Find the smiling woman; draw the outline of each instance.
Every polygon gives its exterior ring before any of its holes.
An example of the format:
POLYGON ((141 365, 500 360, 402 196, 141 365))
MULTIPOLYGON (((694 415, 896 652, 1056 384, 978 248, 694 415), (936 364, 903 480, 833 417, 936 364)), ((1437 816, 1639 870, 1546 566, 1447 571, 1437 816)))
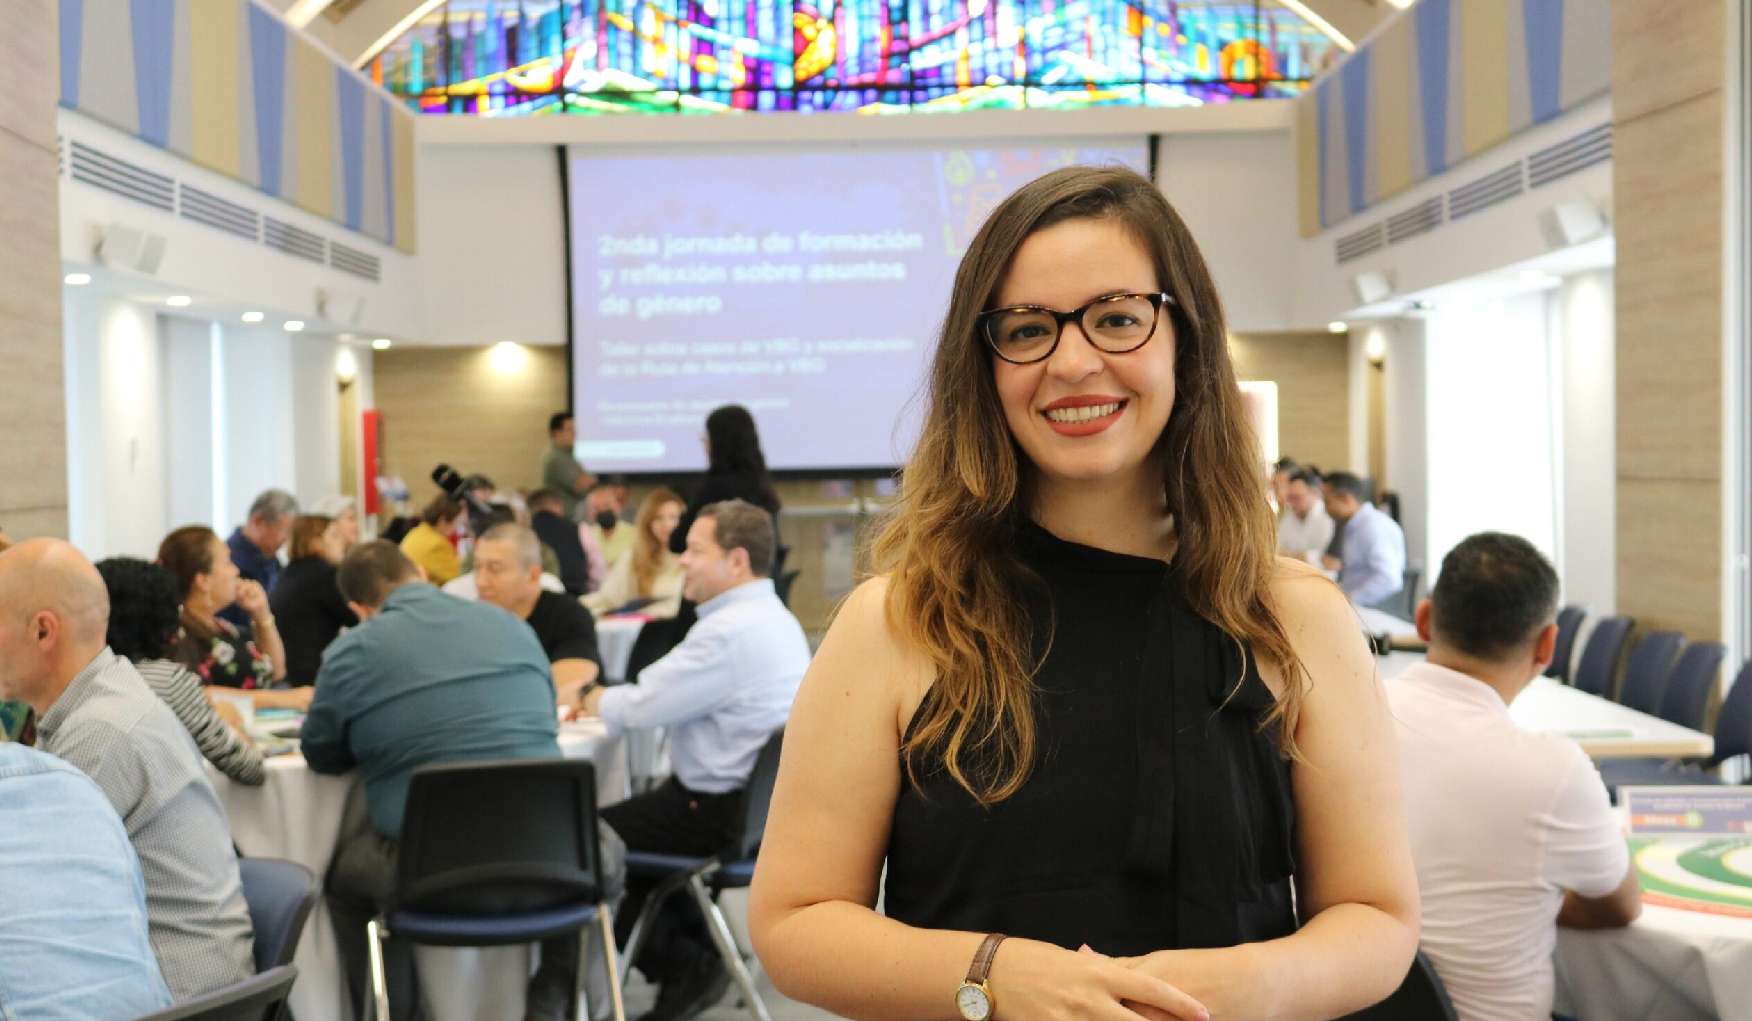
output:
POLYGON ((812 664, 792 714, 750 907, 751 934, 775 984, 789 995, 856 1019, 960 1016, 1018 1021, 1335 1017, 1383 999, 1405 975, 1417 941, 1416 891, 1400 815, 1391 728, 1368 654, 1340 592, 1310 569, 1278 560, 1259 456, 1228 355, 1222 307, 1188 228, 1149 181, 1127 169, 1072 167, 1040 178, 999 204, 961 262, 934 362, 925 422, 897 503, 872 551, 881 574, 851 596, 812 664))

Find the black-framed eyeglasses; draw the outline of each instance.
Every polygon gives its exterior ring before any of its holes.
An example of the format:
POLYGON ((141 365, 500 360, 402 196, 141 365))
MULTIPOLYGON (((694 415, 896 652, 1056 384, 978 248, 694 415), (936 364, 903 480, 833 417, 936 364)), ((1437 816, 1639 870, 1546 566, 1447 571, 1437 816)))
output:
POLYGON ((976 320, 983 339, 999 358, 1015 364, 1029 364, 1049 358, 1058 346, 1065 324, 1076 320, 1088 341, 1102 352, 1118 354, 1138 349, 1153 335, 1163 306, 1177 304, 1169 294, 1157 292, 1112 294, 1100 297, 1075 310, 1061 311, 1044 306, 1022 305, 993 309, 980 313, 976 320))

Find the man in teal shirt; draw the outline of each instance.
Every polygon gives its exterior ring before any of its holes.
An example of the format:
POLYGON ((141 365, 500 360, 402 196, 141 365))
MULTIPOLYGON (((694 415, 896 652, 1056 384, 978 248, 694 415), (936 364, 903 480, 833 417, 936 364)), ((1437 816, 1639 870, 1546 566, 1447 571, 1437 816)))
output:
MULTIPOLYGON (((410 777, 420 766, 449 762, 558 757, 556 699, 547 658, 529 625, 496 606, 449 597, 423 581, 415 565, 394 544, 378 541, 356 547, 339 566, 338 585, 363 623, 340 637, 326 649, 302 733, 302 752, 317 773, 342 773, 357 768, 364 778, 364 796, 350 799, 325 887, 354 1002, 361 1002, 367 966, 366 923, 383 907, 395 885, 397 847, 410 777)), ((543 1019, 562 1017, 572 986, 577 953, 575 938, 544 947, 541 969, 531 981, 528 1015, 543 1019)), ((417 993, 411 949, 392 939, 386 961, 394 1017, 414 1017, 417 993)))

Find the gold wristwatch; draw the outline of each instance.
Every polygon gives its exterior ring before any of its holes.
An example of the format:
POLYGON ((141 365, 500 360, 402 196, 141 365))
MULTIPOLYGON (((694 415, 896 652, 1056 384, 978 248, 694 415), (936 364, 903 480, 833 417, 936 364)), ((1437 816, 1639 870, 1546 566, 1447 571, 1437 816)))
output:
POLYGON ((999 945, 1006 937, 1001 934, 990 934, 983 941, 974 958, 967 977, 958 989, 956 995, 956 1005, 962 1018, 966 1021, 991 1021, 995 1008, 995 1000, 987 983, 992 963, 999 945))

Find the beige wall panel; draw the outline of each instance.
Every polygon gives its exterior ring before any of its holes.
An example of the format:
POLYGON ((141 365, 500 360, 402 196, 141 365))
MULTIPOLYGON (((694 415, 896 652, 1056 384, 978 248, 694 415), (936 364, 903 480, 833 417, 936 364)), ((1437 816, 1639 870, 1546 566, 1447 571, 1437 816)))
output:
POLYGON ((1346 466, 1349 460, 1349 391, 1348 338, 1323 332, 1233 335, 1230 342, 1237 375, 1242 380, 1268 380, 1278 383, 1280 453, 1331 471, 1346 466))
POLYGON ((1619 271, 1615 274, 1617 315, 1618 471, 1621 477, 1716 479, 1720 475, 1721 223, 1721 96, 1716 91, 1616 127, 1615 210, 1619 271))
POLYGON ((41 537, 65 538, 68 534, 68 513, 64 504, 51 508, 18 510, 14 509, 0 510, 0 524, 9 539, 15 542, 41 537))
POLYGON ((0 5, 0 130, 9 131, 51 151, 55 149, 57 132, 56 117, 59 89, 57 16, 55 0, 4 0, 0 5))
POLYGON ((61 322, 59 228, 55 155, 14 134, 0 131, 0 237, 6 240, 0 247, 0 438, 0 480, 0 524, 10 524, 14 510, 29 509, 62 521, 55 534, 64 535, 67 494, 66 449, 61 322))
POLYGON ((1617 612, 1635 618, 1639 630, 1672 629, 1685 633, 1691 640, 1717 640, 1720 632, 1720 485, 1713 481, 1647 481, 1620 478, 1617 489, 1618 541, 1617 568, 1617 612))
POLYGON ((400 476, 407 482, 415 511, 437 492, 428 475, 437 463, 447 462, 463 473, 486 473, 502 488, 531 488, 540 483, 540 461, 546 447, 548 416, 567 405, 566 357, 564 347, 528 347, 525 367, 513 374, 500 374, 489 364, 489 348, 403 348, 375 353, 373 365, 376 407, 383 415, 383 453, 386 473, 400 476))
POLYGON ((1611 11, 1613 116, 1616 123, 1623 123, 1721 87, 1725 77, 1726 3, 1744 0, 1613 0, 1611 11))

